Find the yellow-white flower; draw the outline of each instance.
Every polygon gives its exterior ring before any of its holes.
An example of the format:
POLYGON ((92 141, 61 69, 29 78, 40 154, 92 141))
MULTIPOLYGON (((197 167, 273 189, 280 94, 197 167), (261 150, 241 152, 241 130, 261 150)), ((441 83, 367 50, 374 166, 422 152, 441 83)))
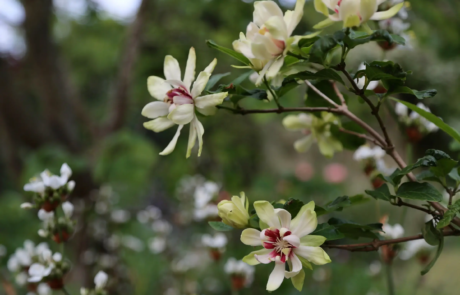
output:
POLYGON ((387 0, 315 0, 314 2, 316 10, 329 18, 319 24, 314 28, 322 28, 328 26, 334 22, 343 21, 343 27, 353 27, 358 26, 370 20, 382 20, 390 18, 397 14, 404 5, 404 3, 400 3, 385 11, 377 12, 379 5, 387 0), (334 13, 330 15, 328 10, 332 10, 334 13))
POLYGON ((241 192, 240 195, 242 197, 234 196, 232 197, 231 201, 227 200, 221 201, 218 205, 218 215, 222 218, 222 222, 235 228, 246 228, 248 224, 250 217, 248 211, 249 207, 249 203, 247 198, 244 192, 241 192))
POLYGON ((291 35, 303 16, 303 8, 306 0, 297 0, 294 11, 287 11, 284 15, 280 7, 273 1, 256 1, 254 4, 253 22, 248 25, 246 35, 240 32, 240 39, 233 42, 233 46, 236 51, 241 53, 250 60, 253 69, 259 72, 259 78, 256 83, 256 86, 260 84, 264 76, 271 80, 278 73, 284 62, 284 58, 292 43, 299 39, 291 36, 291 35))
POLYGON ((251 246, 263 246, 262 249, 252 252, 242 260, 251 265, 256 265, 260 263, 267 264, 274 262, 275 267, 270 276, 267 285, 267 290, 272 291, 277 290, 285 278, 292 278, 298 275, 302 271, 303 265, 310 267, 310 263, 321 265, 332 262, 327 254, 320 246, 325 242, 326 238, 321 236, 309 235, 317 228, 317 218, 314 210, 315 203, 311 202, 303 206, 295 218, 291 220, 291 214, 287 211, 283 209, 274 209, 273 205, 266 201, 258 201, 253 204, 262 225, 266 225, 262 231, 250 228, 243 231, 241 237, 241 241, 245 244, 251 246), (289 263, 290 271, 286 271, 285 263, 289 263))
POLYGON ((165 57, 164 68, 164 73, 166 80, 162 78, 154 76, 149 77, 147 81, 149 93, 157 100, 146 105, 142 111, 142 115, 153 120, 144 123, 144 127, 155 132, 161 132, 175 125, 179 125, 177 131, 171 142, 159 155, 169 155, 174 149, 183 126, 190 123, 190 131, 186 156, 189 157, 198 137, 199 147, 198 156, 200 156, 202 148, 204 129, 201 123, 196 117, 195 110, 206 116, 215 114, 217 105, 221 104, 227 96, 227 92, 206 95, 202 95, 208 81, 217 63, 216 58, 210 64, 202 73, 201 71, 195 81, 196 54, 194 48, 191 48, 189 54, 184 76, 182 80, 181 75, 181 71, 178 61, 173 57, 169 55, 165 57))

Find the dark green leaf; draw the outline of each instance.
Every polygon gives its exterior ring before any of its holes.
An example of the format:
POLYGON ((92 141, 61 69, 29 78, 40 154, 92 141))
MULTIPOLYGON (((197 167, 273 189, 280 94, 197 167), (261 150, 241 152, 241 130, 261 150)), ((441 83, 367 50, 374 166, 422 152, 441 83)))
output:
POLYGON ((214 230, 219 231, 230 231, 234 228, 222 222, 220 222, 210 221, 209 224, 214 230))
POLYGON ((315 73, 307 71, 298 73, 287 77, 288 78, 293 78, 303 80, 331 80, 339 82, 343 84, 344 84, 343 80, 337 72, 331 69, 323 69, 315 73))
POLYGON ((339 232, 343 234, 346 238, 357 239, 361 237, 376 239, 380 236, 375 232, 382 231, 382 224, 371 224, 363 225, 348 221, 335 218, 331 218, 328 222, 328 224, 335 226, 339 232))
POLYGON ((410 103, 403 101, 397 99, 392 97, 393 100, 401 103, 405 105, 410 109, 434 124, 449 135, 450 136, 456 140, 460 142, 460 134, 454 129, 445 123, 438 117, 433 114, 421 109, 414 105, 410 103))
POLYGON ((433 89, 426 90, 420 91, 412 89, 406 86, 399 86, 389 90, 386 95, 397 94, 401 94, 399 93, 406 94, 410 94, 415 96, 419 99, 431 98, 437 95, 437 90, 433 89))
POLYGON ((394 43, 405 45, 405 39, 397 35, 391 35, 388 31, 384 30, 380 30, 374 31, 371 35, 366 32, 362 32, 358 31, 350 30, 350 33, 344 38, 344 42, 349 48, 353 48, 359 45, 367 43, 373 41, 388 42, 390 45, 394 43))
POLYGON ((317 63, 324 65, 327 56, 335 47, 343 45, 343 38, 345 37, 345 33, 343 31, 339 31, 331 35, 323 36, 316 40, 312 47, 310 51, 310 56, 309 60, 312 62, 317 63))
POLYGON ((433 246, 437 246, 439 243, 443 235, 442 234, 439 230, 434 227, 433 222, 431 219, 430 221, 426 222, 423 228, 422 229, 422 234, 424 238, 427 243, 433 246))
POLYGON ((312 46, 320 37, 315 37, 311 38, 305 38, 301 39, 298 43, 299 48, 308 47, 312 46))
POLYGON ((435 160, 447 159, 451 159, 451 157, 446 153, 442 151, 433 149, 429 149, 424 153, 427 155, 431 156, 435 158, 435 160))
POLYGON ((295 79, 284 79, 282 85, 279 89, 276 89, 276 93, 279 98, 281 98, 289 92, 300 85, 299 84, 295 79))
POLYGON ((230 83, 230 85, 238 86, 239 85, 247 79, 254 71, 251 70, 241 75, 230 83))
POLYGON ((376 81, 388 79, 394 79, 405 80, 407 76, 407 72, 403 71, 403 70, 399 64, 396 64, 391 61, 381 62, 383 61, 375 61, 369 64, 366 63, 366 69, 364 70, 367 78, 371 81, 376 81))
POLYGON ((456 215, 460 213, 460 200, 457 200, 455 203, 449 206, 448 205, 448 210, 445 212, 443 217, 439 222, 436 227, 437 229, 441 229, 449 225, 451 222, 456 216, 456 215))
POLYGON ((239 61, 248 66, 251 66, 251 63, 248 58, 247 58, 242 54, 235 51, 231 49, 221 46, 210 40, 207 40, 206 42, 209 47, 210 45, 210 47, 218 50, 234 58, 239 61))
POLYGON ((458 168, 453 168, 451 172, 449 172, 448 176, 452 179, 458 183, 459 181, 460 183, 460 175, 458 171, 458 168))
POLYGON ((392 196, 389 189, 387 184, 385 183, 374 191, 368 190, 365 191, 367 194, 376 199, 378 199, 386 201, 390 201, 392 197, 392 196))
POLYGON ((438 248, 436 254, 435 258, 431 261, 429 265, 421 272, 421 275, 424 275, 428 273, 435 264, 437 260, 442 252, 444 245, 444 237, 442 236, 441 240, 440 240, 438 248))
POLYGON ((316 229, 311 235, 316 235, 325 237, 328 241, 336 240, 341 239, 346 237, 341 233, 333 226, 327 223, 322 223, 324 224, 318 224, 317 228, 316 229))
POLYGON ((398 190, 396 194, 397 197, 409 199, 428 201, 440 202, 443 198, 441 193, 434 187, 431 184, 427 183, 410 182, 406 182, 401 185, 398 190))
POLYGON ((302 201, 295 199, 291 198, 286 202, 284 204, 283 209, 287 210, 290 213, 292 218, 295 218, 300 210, 304 204, 302 201))
POLYGON ((445 177, 451 172, 453 168, 457 166, 458 162, 454 160, 445 158, 437 161, 435 167, 431 167, 430 170, 436 177, 445 177))
MULTIPOLYGON (((331 105, 309 87, 307 91, 307 98, 305 102, 305 105, 309 107, 328 107, 331 105)), ((340 100, 339 98, 333 89, 331 83, 328 81, 324 80, 316 83, 315 82, 315 87, 318 89, 337 103, 340 104, 340 100)))
MULTIPOLYGON (((361 146, 365 144, 366 140, 355 135, 350 134, 340 131, 340 127, 336 125, 331 125, 331 132, 335 138, 341 142, 344 148, 349 150, 353 150, 353 151, 357 149, 361 146)), ((347 122, 342 124, 342 128, 346 130, 352 131, 358 133, 364 134, 365 130, 355 122, 347 122)))
POLYGON ((426 170, 417 175, 417 180, 420 181, 431 181, 435 182, 442 183, 440 179, 433 174, 430 170, 426 170))
POLYGON ((206 91, 209 90, 216 85, 216 83, 222 79, 222 78, 227 76, 231 74, 230 72, 226 73, 212 75, 207 84, 205 88, 206 91))

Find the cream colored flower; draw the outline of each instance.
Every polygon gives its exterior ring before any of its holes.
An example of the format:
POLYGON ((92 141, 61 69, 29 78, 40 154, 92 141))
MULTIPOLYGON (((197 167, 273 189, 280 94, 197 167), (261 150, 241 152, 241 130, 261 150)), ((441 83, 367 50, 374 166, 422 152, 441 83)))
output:
POLYGON ((248 224, 250 217, 248 211, 249 207, 249 203, 246 197, 244 192, 241 192, 240 195, 242 197, 234 196, 232 197, 231 201, 226 200, 222 201, 218 204, 218 213, 224 223, 231 226, 235 228, 246 228, 248 224))

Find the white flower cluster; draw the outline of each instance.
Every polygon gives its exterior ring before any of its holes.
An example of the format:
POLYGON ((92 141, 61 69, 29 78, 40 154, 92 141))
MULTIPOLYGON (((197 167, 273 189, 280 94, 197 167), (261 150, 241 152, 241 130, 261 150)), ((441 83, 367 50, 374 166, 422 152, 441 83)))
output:
POLYGON ((210 181, 206 181, 205 183, 196 187, 194 195, 195 204, 194 215, 194 219, 198 221, 212 219, 218 217, 218 211, 217 204, 212 202, 218 194, 220 189, 216 183, 210 181))
MULTIPOLYGON (((396 105, 395 111, 398 116, 401 123, 408 127, 412 127, 417 128, 419 132, 423 135, 430 133, 435 132, 439 129, 435 124, 429 121, 415 112, 408 113, 408 108, 404 104, 398 103, 396 105)), ((417 107, 427 112, 431 112, 430 109, 423 104, 418 102, 417 107)))
POLYGON ((74 230, 75 222, 71 218, 73 214, 74 210, 74 206, 70 202, 66 201, 67 202, 62 203, 62 209, 65 215, 56 220, 54 211, 48 212, 44 209, 40 209, 38 213, 38 217, 42 222, 42 228, 38 230, 38 235, 44 238, 52 237, 55 242, 59 243, 63 241, 67 241, 74 230))
POLYGON ((11 255, 7 263, 8 270, 15 275, 15 280, 17 284, 21 286, 26 285, 29 277, 27 271, 34 262, 39 260, 39 259, 45 251, 49 251, 48 243, 41 243, 36 246, 32 241, 26 240, 24 243, 24 247, 16 249, 13 255, 11 255))
POLYGON ((172 225, 167 221, 161 218, 162 217, 162 213, 160 209, 154 206, 150 206, 143 210, 138 212, 137 218, 140 223, 146 224, 150 224, 155 236, 148 241, 148 248, 153 254, 157 254, 162 253, 166 249, 167 245, 167 236, 171 233, 172 229, 172 225))
POLYGON ((243 286, 248 288, 252 283, 254 278, 254 274, 255 268, 242 261, 237 260, 234 258, 229 258, 225 265, 224 269, 226 273, 232 277, 233 283, 233 288, 237 290, 243 286))

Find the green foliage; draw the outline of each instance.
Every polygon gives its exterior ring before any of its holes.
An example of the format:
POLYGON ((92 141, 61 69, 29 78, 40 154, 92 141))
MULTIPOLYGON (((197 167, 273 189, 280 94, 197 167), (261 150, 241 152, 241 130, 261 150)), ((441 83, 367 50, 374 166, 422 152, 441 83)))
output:
POLYGON ((307 71, 302 72, 286 77, 289 78, 293 78, 303 80, 331 80, 339 82, 343 84, 344 84, 343 80, 342 79, 338 73, 332 69, 323 69, 315 73, 307 71))
POLYGON ((438 223, 436 226, 436 228, 440 230, 445 227, 449 225, 452 220, 456 217, 456 215, 460 213, 460 200, 457 200, 455 203, 449 206, 448 205, 448 210, 444 213, 443 217, 438 223))
POLYGON ((395 63, 391 61, 375 61, 370 63, 371 64, 366 63, 366 69, 360 71, 355 75, 358 77, 364 73, 367 78, 371 81, 389 80, 393 79, 402 80, 406 79, 408 73, 404 71, 400 65, 395 63))
POLYGON ((222 222, 219 222, 211 221, 207 223, 215 230, 218 231, 230 231, 234 228, 222 222))
POLYGON ((317 206, 315 207, 315 211, 318 217, 319 216, 323 215, 336 211, 342 211, 344 208, 349 207, 353 205, 360 204, 367 202, 369 199, 366 198, 362 195, 358 195, 356 196, 351 197, 345 196, 339 197, 332 201, 328 203, 323 207, 317 206))
POLYGON ((424 238, 427 243, 434 246, 438 245, 438 247, 437 252, 435 257, 426 267, 421 273, 421 275, 424 275, 428 273, 434 265, 442 252, 444 245, 444 237, 441 231, 435 228, 432 221, 428 221, 422 229, 422 233, 424 238))
POLYGON ((209 91, 213 87, 223 78, 232 74, 230 72, 226 72, 228 73, 216 74, 212 75, 207 84, 205 88, 205 91, 209 91))
POLYGON ((410 182, 406 182, 401 185, 397 191, 396 196, 402 198, 418 200, 440 202, 443 198, 442 194, 434 187, 431 184, 427 183, 410 182))
POLYGON ((216 49, 228 55, 244 64, 248 66, 251 66, 251 63, 248 58, 247 58, 242 54, 235 51, 231 49, 221 46, 210 40, 207 40, 206 42, 208 46, 214 49, 216 49))
POLYGON ((389 202, 394 197, 390 192, 388 185, 386 183, 384 184, 375 190, 366 190, 365 192, 369 195, 376 199, 384 200, 389 202))
POLYGON ((385 30, 379 30, 375 31, 370 34, 366 32, 361 31, 357 31, 350 29, 344 37, 343 43, 350 49, 363 44, 373 41, 388 42, 390 45, 396 43, 396 44, 405 45, 405 39, 398 35, 392 34, 385 30))
POLYGON ((299 211, 300 211, 304 204, 302 201, 296 199, 292 199, 292 198, 287 201, 286 201, 282 207, 284 209, 290 213, 293 219, 294 218, 296 217, 299 211))
MULTIPOLYGON (((344 237, 352 239, 365 238, 378 239, 379 237, 377 232, 382 231, 382 224, 379 223, 375 224, 371 224, 363 225, 349 221, 344 220, 336 218, 331 218, 328 222, 328 224, 335 227, 344 237)), ((314 234, 320 235, 318 232, 314 234)))
POLYGON ((321 223, 323 224, 318 224, 318 225, 315 231, 311 234, 325 237, 328 241, 336 240, 345 238, 345 235, 339 231, 336 227, 327 223, 321 223))
MULTIPOLYGON (((341 142, 343 147, 346 149, 354 151, 366 143, 366 140, 355 135, 350 134, 340 131, 340 127, 336 125, 331 125, 331 132, 335 138, 341 142)), ((358 133, 363 134, 365 133, 364 129, 355 122, 345 122, 347 123, 342 123, 341 128, 358 133)))
POLYGON ((445 123, 438 117, 431 113, 421 109, 418 107, 408 102, 396 99, 397 98, 392 98, 393 100, 401 103, 408 107, 410 109, 434 124, 439 128, 445 132, 450 136, 456 140, 460 142, 460 134, 454 129, 445 123))
MULTIPOLYGON (((310 107, 328 107, 331 105, 326 101, 313 90, 309 87, 307 91, 307 98, 305 101, 305 106, 310 107)), ((339 104, 340 104, 340 100, 339 98, 331 86, 331 83, 328 81, 322 80, 324 81, 319 81, 314 84, 314 86, 334 101, 339 104)))

